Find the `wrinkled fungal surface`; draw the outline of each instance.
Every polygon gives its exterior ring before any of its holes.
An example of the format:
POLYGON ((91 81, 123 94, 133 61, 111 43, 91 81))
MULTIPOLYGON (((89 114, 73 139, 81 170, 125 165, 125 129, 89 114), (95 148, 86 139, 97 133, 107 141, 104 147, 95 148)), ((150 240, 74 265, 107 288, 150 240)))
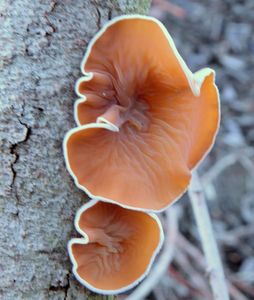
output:
POLYGON ((81 208, 77 214, 76 221, 76 229, 85 237, 72 239, 69 243, 69 251, 71 259, 74 265, 73 271, 78 280, 89 288, 97 292, 112 293, 123 291, 139 282, 148 271, 156 254, 159 250, 163 240, 163 234, 159 220, 152 214, 125 209, 115 204, 92 200, 81 208))
POLYGON ((207 68, 192 74, 178 53, 170 36, 162 24, 154 18, 138 16, 123 16, 112 21, 97 34, 89 46, 82 64, 83 77, 77 82, 76 89, 80 98, 75 105, 75 117, 79 127, 72 130, 66 135, 64 144, 67 166, 77 185, 91 196, 111 202, 116 202, 125 207, 138 209, 159 211, 165 208, 181 196, 189 184, 192 170, 212 147, 219 124, 219 105, 218 92, 214 82, 214 71, 207 68))

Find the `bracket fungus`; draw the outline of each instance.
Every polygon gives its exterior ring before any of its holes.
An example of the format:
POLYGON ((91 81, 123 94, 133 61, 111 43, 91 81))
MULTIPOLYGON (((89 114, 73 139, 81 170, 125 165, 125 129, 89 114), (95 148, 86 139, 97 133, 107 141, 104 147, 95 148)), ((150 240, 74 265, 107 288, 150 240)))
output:
POLYGON ((218 91, 214 81, 215 72, 207 67, 193 74, 189 69, 179 54, 172 39, 164 26, 155 18, 136 15, 117 17, 111 21, 98 32, 89 45, 81 66, 84 76, 77 81, 76 91, 80 98, 75 104, 75 117, 78 127, 69 131, 64 139, 64 150, 67 167, 78 187, 87 192, 90 197, 113 203, 117 203, 123 207, 147 211, 161 211, 171 204, 185 192, 191 179, 191 172, 204 157, 212 147, 219 126, 220 112, 218 91))
POLYGON ((84 285, 95 292, 105 294, 112 294, 122 292, 138 284, 148 272, 156 255, 161 247, 164 237, 160 221, 156 215, 138 211, 125 209, 117 205, 100 201, 92 200, 80 208, 76 215, 75 224, 77 231, 84 237, 70 240, 68 247, 70 257, 73 264, 73 272, 77 279, 84 285))

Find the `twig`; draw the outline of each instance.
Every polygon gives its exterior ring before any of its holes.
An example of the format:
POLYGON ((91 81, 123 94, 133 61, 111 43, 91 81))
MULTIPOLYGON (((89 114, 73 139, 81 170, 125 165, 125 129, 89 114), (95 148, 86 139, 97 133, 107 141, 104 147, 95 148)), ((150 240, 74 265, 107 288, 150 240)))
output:
POLYGON ((158 286, 153 289, 153 294, 156 300, 166 300, 166 299, 163 293, 163 289, 161 289, 160 285, 158 288, 158 286))
POLYGON ((227 168, 239 161, 242 165, 252 176, 254 172, 254 168, 253 163, 250 158, 254 155, 254 153, 253 149, 248 147, 237 152, 231 153, 225 156, 219 160, 202 176, 201 181, 203 185, 210 183, 216 178, 227 168))
POLYGON ((174 266, 170 266, 169 271, 170 276, 171 276, 180 284, 186 287, 191 295, 191 296, 200 297, 201 295, 202 299, 211 299, 210 295, 208 293, 204 294, 204 291, 205 290, 194 287, 191 282, 184 278, 184 276, 174 268, 172 267, 174 266))
POLYGON ((232 278, 232 282, 233 281, 235 286, 236 286, 241 290, 248 294, 252 297, 254 297, 254 289, 250 286, 241 281, 236 280, 232 278))
POLYGON ((207 281, 206 279, 201 272, 196 269, 196 265, 193 265, 193 261, 189 259, 185 252, 181 249, 176 253, 174 263, 175 261, 177 268, 178 266, 182 270, 183 274, 189 274, 189 278, 192 283, 196 288, 205 292, 205 297, 202 298, 209 300, 212 300, 213 298, 209 290, 207 281))
POLYGON ((248 298, 243 294, 232 284, 230 284, 229 289, 230 293, 235 300, 248 300, 248 298))
POLYGON ((199 268, 204 269, 206 265, 204 257, 201 251, 189 241, 187 240, 183 234, 179 234, 177 240, 177 246, 182 252, 186 252, 191 259, 196 261, 197 266, 199 266, 199 268))
POLYGON ((225 232, 219 235, 218 235, 217 239, 219 243, 223 244, 232 245, 237 245, 239 242, 239 240, 253 235, 254 229, 254 223, 252 223, 248 225, 239 226, 238 228, 228 231, 225 232))
POLYGON ((218 175, 224 171, 225 169, 234 164, 238 161, 239 157, 239 154, 237 153, 230 153, 219 160, 203 175, 201 179, 202 183, 204 186, 209 183, 211 183, 214 179, 218 177, 218 175))
POLYGON ((126 296, 125 300, 143 300, 153 289, 158 283, 161 278, 167 271, 169 265, 173 259, 174 247, 176 243, 176 239, 178 230, 178 213, 177 208, 175 205, 171 207, 166 211, 166 217, 167 219, 165 231, 165 244, 163 250, 161 254, 147 278, 127 297, 126 296))
MULTIPOLYGON (((180 250, 180 252, 185 251, 195 262, 199 267, 204 268, 206 264, 205 259, 202 253, 191 243, 181 234, 179 232, 177 241, 177 246, 180 250)), ((240 290, 236 287, 228 280, 227 283, 229 288, 229 292, 232 297, 232 299, 239 300, 247 300, 247 299, 244 294, 242 294, 240 290)), ((188 272, 191 276, 192 278, 192 273, 188 272)), ((207 295, 205 299, 208 299, 207 295)))
POLYGON ((215 300, 229 300, 229 296, 223 269, 216 241, 214 236, 210 217, 197 172, 195 170, 193 173, 192 180, 188 192, 191 202, 194 214, 197 224, 199 232, 201 239, 203 249, 206 259, 208 267, 209 279, 211 286, 213 294, 215 300))

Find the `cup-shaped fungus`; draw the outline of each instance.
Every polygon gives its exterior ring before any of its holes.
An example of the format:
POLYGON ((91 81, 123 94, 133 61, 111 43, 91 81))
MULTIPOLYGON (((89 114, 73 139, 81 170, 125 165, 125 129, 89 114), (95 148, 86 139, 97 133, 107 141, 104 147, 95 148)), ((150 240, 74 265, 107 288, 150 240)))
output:
POLYGON ((69 253, 73 264, 73 272, 77 279, 84 285, 93 291, 105 294, 112 294, 122 292, 134 286, 147 274, 156 255, 160 249, 164 237, 160 222, 154 214, 148 214, 143 212, 125 209, 115 204, 92 200, 81 207, 76 216, 75 222, 76 230, 84 237, 71 239, 68 246, 69 253))
POLYGON ((65 138, 64 149, 67 167, 79 187, 88 193, 90 197, 110 202, 115 202, 124 207, 142 210, 158 211, 164 209, 182 195, 189 185, 192 170, 204 157, 213 145, 219 124, 219 96, 214 80, 215 75, 213 70, 206 68, 192 74, 177 51, 172 39, 163 25, 154 18, 134 15, 116 18, 107 24, 95 37, 91 42, 82 63, 82 71, 85 76, 77 82, 76 89, 80 98, 75 105, 75 118, 79 126, 68 133, 65 138))

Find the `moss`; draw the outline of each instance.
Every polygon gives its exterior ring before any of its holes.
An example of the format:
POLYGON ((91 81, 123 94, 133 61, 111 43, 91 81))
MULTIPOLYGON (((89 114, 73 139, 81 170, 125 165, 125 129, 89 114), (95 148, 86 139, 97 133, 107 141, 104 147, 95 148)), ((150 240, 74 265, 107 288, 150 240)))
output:
POLYGON ((115 1, 115 5, 118 6, 120 11, 127 14, 148 14, 151 2, 150 0, 141 0, 137 1, 133 0, 113 0, 114 3, 115 1))

